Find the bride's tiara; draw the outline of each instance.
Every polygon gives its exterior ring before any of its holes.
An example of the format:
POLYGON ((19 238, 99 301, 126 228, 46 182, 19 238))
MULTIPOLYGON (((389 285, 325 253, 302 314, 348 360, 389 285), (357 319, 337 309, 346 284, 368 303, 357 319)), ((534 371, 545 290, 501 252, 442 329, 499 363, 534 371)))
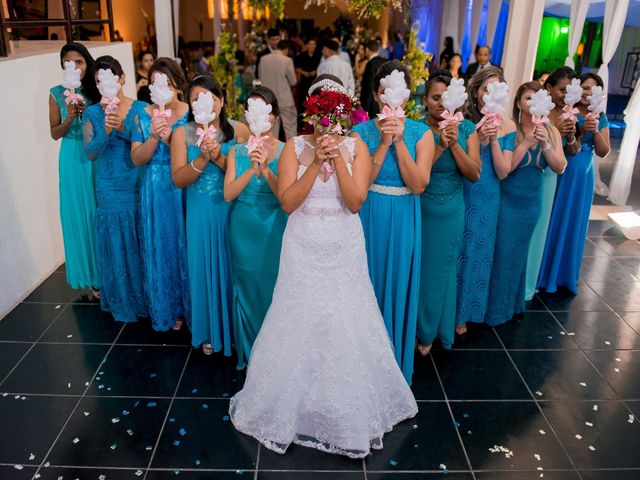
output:
POLYGON ((319 89, 323 91, 335 91, 346 95, 352 98, 353 94, 343 86, 333 80, 325 78, 316 83, 312 84, 308 91, 308 95, 311 95, 313 91, 315 91, 319 89))

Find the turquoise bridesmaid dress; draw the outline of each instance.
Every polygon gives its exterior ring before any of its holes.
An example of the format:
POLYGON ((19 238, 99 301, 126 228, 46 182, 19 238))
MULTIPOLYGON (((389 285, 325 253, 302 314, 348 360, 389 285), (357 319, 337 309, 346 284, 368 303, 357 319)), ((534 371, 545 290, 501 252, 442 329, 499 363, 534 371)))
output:
MULTIPOLYGON (((408 383, 412 381, 420 280, 421 224, 419 196, 412 194, 402 180, 393 145, 388 151, 375 182, 370 188, 367 198, 360 211, 365 240, 369 272, 379 306, 395 352, 396 359, 408 383)), ((380 143, 381 136, 374 119, 354 126, 353 132, 359 134, 372 156, 380 143)), ((415 149, 417 143, 429 129, 425 124, 407 119, 405 123, 404 140, 411 156, 415 161, 415 149)))
POLYGON ((499 325, 511 320, 514 315, 525 311, 525 290, 527 263, 526 253, 541 214, 541 193, 543 182, 543 170, 548 166, 539 145, 527 152, 518 166, 508 177, 501 182, 501 194, 493 268, 491 276, 488 310, 485 319, 486 323, 493 326, 499 325))
MULTIPOLYGON (((495 172, 490 145, 481 146, 482 169, 480 178, 474 183, 464 179, 465 222, 462 245, 457 268, 457 287, 458 291, 456 324, 463 324, 467 322, 483 322, 488 306, 489 286, 494 256, 496 234, 500 201, 500 181, 495 172)), ((497 139, 501 150, 514 152, 516 132, 511 132, 497 139)))
MULTIPOLYGON (((577 295, 579 276, 593 198, 594 188, 594 141, 592 133, 586 132, 581 139, 582 149, 574 155, 567 156, 567 166, 563 174, 558 177, 556 192, 537 286, 549 292, 556 292, 559 286, 564 287, 577 295)), ((599 131, 609 126, 604 112, 599 119, 599 131)), ((578 114, 578 125, 581 129, 584 124, 584 116, 578 114)))
MULTIPOLYGON (((246 187, 233 203, 229 215, 229 241, 231 268, 233 279, 233 320, 234 342, 238 357, 238 369, 244 368, 249 360, 252 346, 260 330, 262 323, 271 304, 273 292, 278 274, 282 239, 287 220, 287 216, 281 208, 278 200, 264 177, 257 178, 255 174, 246 187)), ((246 144, 235 145, 236 175, 239 176, 252 167, 246 144)), ((277 176, 277 166, 283 145, 279 144, 277 156, 269 163, 269 167, 277 176)))
POLYGON ((97 200, 96 221, 96 238, 98 265, 102 281, 101 300, 101 308, 111 313, 117 321, 131 322, 148 315, 143 282, 142 263, 139 238, 139 193, 138 189, 139 169, 132 164, 130 137, 137 100, 130 109, 124 121, 124 132, 114 131, 109 135, 105 134, 104 124, 105 114, 101 104, 96 104, 87 108, 83 115, 83 123, 85 130, 85 149, 89 159, 96 161, 95 187, 97 200))
MULTIPOLYGON (((81 118, 73 121, 61 142, 59 157, 59 179, 60 215, 64 247, 67 283, 73 288, 101 288, 96 256, 95 221, 96 201, 94 187, 94 165, 87 157, 84 148, 81 118)), ((68 116, 64 93, 65 88, 60 85, 51 89, 50 93, 59 108, 62 121, 68 116)), ((81 89, 76 89, 76 93, 82 94, 81 89)))
POLYGON ((558 177, 549 167, 544 169, 542 176, 542 185, 540 191, 540 195, 541 209, 539 218, 532 235, 527 256, 527 261, 525 283, 525 300, 531 300, 537 291, 537 282, 541 263, 545 247, 547 234, 556 188, 558 177))
MULTIPOLYGON (((141 248, 144 272, 144 283, 153 329, 157 331, 168 331, 179 317, 189 317, 190 303, 187 267, 186 236, 184 208, 183 202, 184 192, 174 186, 171 176, 170 145, 160 140, 150 161, 141 168, 140 191, 140 232, 141 248)), ((151 136, 151 118, 146 110, 147 104, 139 101, 135 113, 131 141, 143 143, 151 136)), ((188 118, 188 113, 173 125, 172 129, 185 124, 188 118)))
MULTIPOLYGON (((228 214, 230 204, 223 199, 224 171, 212 162, 209 162, 198 179, 187 187, 186 200, 186 229, 188 266, 191 297, 191 321, 192 345, 197 348, 204 343, 210 344, 215 352, 222 351, 229 357, 232 353, 232 280, 230 268, 228 240, 228 214)), ((192 161, 201 154, 197 145, 196 123, 190 122, 184 125, 188 155, 188 162, 192 161)), ((230 141, 222 144, 221 153, 228 156, 230 148, 236 143, 235 138, 230 141)))
MULTIPOLYGON (((431 345, 437 337, 445 349, 450 349, 454 341, 457 300, 457 266, 464 227, 465 209, 463 186, 463 177, 450 150, 446 149, 432 167, 430 182, 420 199, 422 215, 422 255, 419 310, 417 336, 422 345, 431 345)), ((465 119, 458 126, 458 144, 467 152, 467 140, 475 131, 474 123, 465 119)), ((440 136, 434 133, 434 140, 436 144, 440 141, 440 136)))

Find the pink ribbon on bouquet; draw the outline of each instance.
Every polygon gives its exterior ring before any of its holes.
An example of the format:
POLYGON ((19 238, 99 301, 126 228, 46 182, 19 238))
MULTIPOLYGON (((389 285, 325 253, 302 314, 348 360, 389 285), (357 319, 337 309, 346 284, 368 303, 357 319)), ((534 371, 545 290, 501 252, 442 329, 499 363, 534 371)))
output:
POLYGON ((65 90, 64 93, 65 98, 65 102, 67 105, 80 103, 83 99, 81 95, 77 93, 73 93, 69 90, 65 90))
POLYGON ((565 105, 562 110, 563 110, 562 117, 564 119, 570 119, 574 122, 578 121, 577 120, 576 113, 577 115, 580 111, 576 108, 569 105, 565 105))
POLYGON ((532 120, 533 124, 537 126, 542 125, 549 123, 549 118, 546 116, 538 117, 540 116, 532 115, 532 120))
POLYGON ((200 146, 205 137, 214 137, 217 131, 217 130, 212 124, 205 129, 200 128, 202 127, 198 127, 196 131, 196 134, 198 137, 196 144, 197 147, 201 147, 200 146))
POLYGON ((325 161, 322 165, 321 170, 329 174, 331 174, 335 172, 335 169, 329 163, 325 161))
POLYGON ((153 113, 153 118, 162 117, 169 119, 171 115, 171 109, 162 110, 158 109, 155 109, 153 113))
POLYGON ((105 109, 107 113, 110 113, 120 102, 120 100, 117 96, 112 99, 103 96, 100 101, 100 103, 106 105, 105 109))
POLYGON ((488 122, 492 122, 495 127, 499 129, 502 125, 504 121, 503 115, 499 113, 490 111, 484 106, 480 112, 484 115, 476 127, 476 130, 479 130, 483 124, 488 122))
POLYGON ((445 110, 442 115, 443 120, 439 122, 439 128, 442 129, 450 125, 457 125, 463 121, 465 116, 460 112, 453 113, 447 110, 445 110))
POLYGON ((378 120, 383 120, 387 118, 401 118, 405 117, 405 111, 400 107, 393 109, 386 104, 383 108, 381 113, 377 114, 378 120))
POLYGON ((247 149, 249 154, 251 153, 257 148, 263 145, 264 142, 269 140, 269 137, 267 136, 258 137, 254 135, 251 135, 248 140, 247 145, 247 149))

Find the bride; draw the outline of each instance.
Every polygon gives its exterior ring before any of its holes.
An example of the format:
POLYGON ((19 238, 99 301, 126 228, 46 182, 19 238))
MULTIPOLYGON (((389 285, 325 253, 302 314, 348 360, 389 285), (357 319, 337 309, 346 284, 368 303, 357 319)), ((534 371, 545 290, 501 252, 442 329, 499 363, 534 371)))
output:
POLYGON ((355 138, 339 136, 340 126, 333 122, 324 130, 319 126, 329 123, 322 118, 345 120, 352 109, 351 95, 333 75, 320 75, 311 86, 305 107, 307 119, 318 121, 313 135, 296 137, 287 142, 280 158, 277 190, 282 207, 290 216, 284 233, 279 272, 272 303, 253 347, 244 388, 230 400, 230 417, 237 430, 254 437, 274 452, 284 453, 291 443, 356 458, 366 457, 372 449, 382 449, 382 436, 400 422, 417 414, 417 404, 396 362, 369 277, 362 226, 357 213, 366 197, 372 165, 367 146, 355 138), (323 98, 337 98, 340 103, 334 112, 318 110, 323 98))

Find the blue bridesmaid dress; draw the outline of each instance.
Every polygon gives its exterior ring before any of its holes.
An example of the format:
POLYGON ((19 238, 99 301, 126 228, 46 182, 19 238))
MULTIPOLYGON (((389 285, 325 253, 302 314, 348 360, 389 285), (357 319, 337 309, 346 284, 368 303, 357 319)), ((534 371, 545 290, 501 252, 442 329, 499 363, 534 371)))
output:
MULTIPOLYGON (((396 359, 408 383, 412 380, 420 284, 421 222, 419 196, 411 193, 402 180, 394 147, 391 146, 363 205, 360 212, 364 233, 370 276, 381 312, 395 352, 396 359)), ((405 123, 404 140, 411 156, 415 161, 415 149, 417 143, 430 128, 425 124, 407 119, 405 123)), ((373 120, 356 125, 353 129, 366 144, 372 156, 380 143, 381 135, 373 120)))
MULTIPOLYGON (((228 216, 230 204, 224 200, 224 171, 212 162, 208 162, 205 168, 198 178, 187 187, 186 200, 186 230, 189 279, 191 298, 191 321, 192 345, 197 348, 204 343, 211 345, 215 352, 222 351, 227 356, 232 355, 232 315, 233 293, 228 241, 228 216)), ((200 155, 196 133, 197 126, 193 121, 184 125, 187 146, 188 162, 192 161, 200 155)), ((230 148, 236 143, 235 138, 221 145, 221 154, 228 155, 230 148)))
MULTIPOLYGON (((422 214, 422 252, 420 300, 417 335, 421 345, 431 345, 436 338, 440 339, 443 348, 448 349, 453 345, 456 319, 457 299, 457 267, 465 221, 465 207, 463 189, 463 177, 450 150, 446 149, 432 167, 430 182, 420 199, 422 214)), ((458 125, 458 143, 466 153, 467 140, 475 131, 474 123, 465 119, 458 125)), ((434 140, 437 145, 440 140, 440 136, 434 133, 434 140)))
MULTIPOLYGON (((171 176, 170 145, 160 140, 150 161, 141 168, 140 191, 140 234, 145 290, 153 328, 157 331, 168 331, 179 317, 189 317, 190 305, 187 264, 185 220, 183 200, 184 192, 174 186, 171 176)), ((151 128, 152 117, 147 112, 147 104, 139 102, 135 111, 134 125, 130 141, 143 143, 152 135, 151 128)), ((172 126, 172 130, 186 123, 189 112, 172 126)))
POLYGON ((508 177, 501 182, 501 195, 493 267, 489 292, 489 302, 485 322, 492 326, 500 325, 512 319, 515 314, 525 311, 525 294, 527 253, 532 236, 541 212, 541 194, 543 170, 548 166, 539 145, 527 152, 518 166, 508 177))
MULTIPOLYGON (((273 293, 278 274, 283 235, 287 220, 287 216, 282 209, 278 200, 264 177, 257 178, 255 174, 242 192, 232 204, 229 215, 229 242, 231 266, 233 277, 233 320, 234 342, 238 357, 238 369, 244 368, 248 362, 253 344, 260 330, 262 323, 271 304, 273 293)), ((252 167, 246 143, 234 146, 237 178, 252 167)), ((269 164, 269 168, 277 176, 277 164, 284 145, 280 143, 276 157, 269 164)))
POLYGON ((137 317, 148 315, 143 283, 142 263, 139 238, 139 193, 138 189, 139 169, 132 164, 130 136, 137 102, 135 101, 124 120, 124 132, 114 131, 108 136, 104 128, 105 112, 100 104, 92 105, 85 110, 83 116, 83 125, 85 129, 85 149, 89 158, 96 161, 95 187, 97 200, 96 221, 96 238, 98 265, 102 281, 101 308, 111 313, 116 320, 127 322, 137 321, 137 317))
MULTIPOLYGON (((556 292, 559 286, 564 287, 577 295, 579 276, 593 198, 594 188, 594 141, 592 133, 588 132, 581 137, 581 150, 574 155, 567 156, 567 166, 563 174, 558 177, 554 203, 546 239, 546 243, 537 286, 549 292, 556 292)), ((599 131, 609 126, 604 112, 599 119, 599 131)), ((584 116, 578 114, 578 127, 582 128, 585 120, 584 116)))
MULTIPOLYGON (((96 201, 94 187, 94 165, 87 157, 84 147, 81 118, 77 118, 71 124, 67 132, 62 139, 59 156, 59 180, 60 214, 65 256, 65 266, 67 282, 72 288, 100 288, 101 282, 98 273, 96 254, 95 223, 96 201)), ((49 90, 60 111, 61 120, 65 120, 68 116, 64 93, 66 89, 60 85, 49 90)), ((75 93, 82 94, 81 89, 76 89, 75 93)))
MULTIPOLYGON (((482 169, 480 178, 474 183, 464 179, 465 222, 462 245, 457 268, 457 287, 458 291, 456 324, 463 324, 467 322, 483 322, 488 307, 489 287, 494 256, 496 234, 500 201, 500 181, 495 172, 490 145, 481 146, 482 169)), ((497 139, 502 151, 514 151, 516 132, 511 132, 497 139)))

